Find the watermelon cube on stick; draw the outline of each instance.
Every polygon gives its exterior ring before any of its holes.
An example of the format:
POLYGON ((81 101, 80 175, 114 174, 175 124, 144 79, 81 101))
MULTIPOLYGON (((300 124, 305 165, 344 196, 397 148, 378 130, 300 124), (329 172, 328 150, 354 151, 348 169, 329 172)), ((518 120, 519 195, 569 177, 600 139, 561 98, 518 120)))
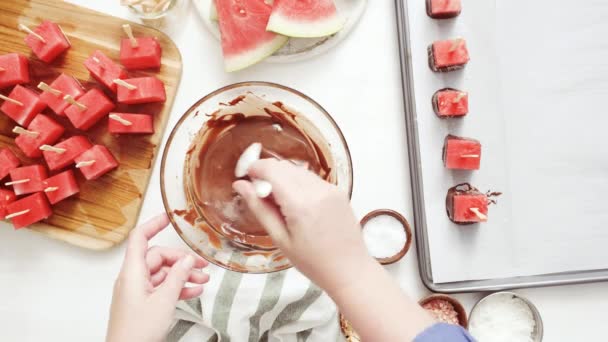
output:
POLYGON ((13 132, 18 134, 15 140, 16 145, 23 151, 25 155, 31 158, 36 158, 42 155, 40 148, 43 145, 52 145, 62 136, 65 130, 63 126, 47 116, 42 114, 40 114, 35 117, 27 128, 27 129, 17 126, 13 130, 13 132))
POLYGON ((153 119, 151 115, 145 114, 121 113, 110 113, 108 123, 108 132, 115 134, 153 134, 154 132, 153 119))
POLYGON ((457 17, 461 13, 462 7, 461 0, 426 0, 426 8, 428 16, 435 19, 445 19, 457 17))
POLYGON ((215 3, 217 11, 225 68, 227 72, 237 71, 258 63, 278 50, 288 41, 288 37, 271 32, 266 30, 273 7, 265 1, 255 0, 238 1, 234 0, 216 0, 215 3))
POLYGON ((488 219, 488 205, 490 201, 487 195, 482 193, 476 188, 467 183, 463 183, 450 188, 446 196, 446 207, 449 219, 458 224, 470 224, 480 222, 486 222, 488 219))
POLYGON ((0 220, 4 220, 4 219, 6 215, 6 207, 11 203, 15 201, 17 197, 16 196, 11 190, 5 189, 0 188, 0 220))
POLYGON ((28 59, 24 56, 17 53, 11 53, 0 56, 0 88, 8 87, 13 85, 27 83, 30 81, 28 59))
POLYGON ((93 78, 115 93, 117 89, 117 85, 114 82, 115 79, 123 79, 127 77, 127 72, 118 64, 97 49, 90 57, 86 59, 84 63, 85 67, 89 72, 93 78))
POLYGON ((104 117, 116 106, 114 104, 101 90, 93 88, 83 95, 76 101, 66 96, 66 100, 73 104, 65 110, 65 114, 73 125, 77 128, 83 130, 87 130, 104 117))
POLYGON ((63 172, 51 177, 46 179, 43 183, 44 190, 43 190, 48 199, 51 204, 55 204, 67 198, 79 193, 79 187, 76 181, 74 174, 72 170, 67 170, 63 172))
POLYGON ((121 63, 128 69, 136 69, 159 68, 161 65, 161 58, 162 52, 161 47, 155 37, 134 37, 131 27, 128 23, 122 26, 128 37, 129 38, 121 39, 120 56, 121 63))
POLYGON ((24 31, 30 33, 25 37, 25 42, 39 59, 47 63, 51 63, 56 57, 71 47, 67 38, 59 25, 48 20, 46 20, 33 30, 22 24, 19 24, 19 28, 24 31))
POLYGON ((344 17, 340 16, 335 5, 334 0, 274 0, 270 17, 266 30, 291 37, 295 37, 308 38, 329 36, 338 32, 344 27, 346 21, 344 17))
POLYGON ((85 136, 73 136, 53 146, 44 145, 40 148, 43 152, 43 156, 50 170, 54 171, 62 169, 70 165, 74 162, 74 159, 93 146, 85 136))
POLYGON ((8 175, 10 171, 20 166, 21 162, 10 149, 6 148, 0 148, 0 181, 8 175))
POLYGON ((43 82, 38 83, 38 88, 43 91, 40 96, 40 99, 45 103, 58 115, 63 116, 65 109, 71 104, 64 100, 64 96, 69 95, 76 100, 85 93, 85 90, 82 86, 79 81, 72 77, 62 73, 49 85, 43 82))
POLYGON ((441 118, 462 117, 468 113, 468 93, 450 88, 446 88, 438 91, 433 95, 432 101, 435 114, 441 118))
POLYGON ((166 99, 165 89, 162 81, 155 77, 142 77, 138 78, 134 78, 122 80, 118 79, 113 81, 118 85, 117 96, 117 102, 125 104, 135 104, 159 102, 164 102, 166 99))
POLYGON ((434 42, 428 49, 429 59, 429 66, 433 71, 442 72, 448 72, 464 68, 470 59, 469 53, 466 45, 466 41, 462 38, 453 39, 434 42))
POLYGON ((445 139, 443 151, 443 159, 446 168, 450 169, 473 170, 477 170, 480 168, 481 152, 481 145, 479 141, 473 139, 454 136, 449 134, 445 139))
POLYGON ((8 96, 0 95, 0 99, 5 101, 0 108, 0 110, 20 125, 25 126, 29 125, 33 118, 43 110, 46 108, 46 104, 40 100, 39 96, 34 92, 20 85, 16 85, 8 96))
POLYGON ((11 181, 4 184, 7 186, 12 186, 14 193, 18 196, 41 191, 44 189, 42 183, 47 177, 47 173, 46 168, 42 165, 36 164, 13 169, 10 172, 11 181))
POLYGON ((46 219, 52 215, 52 210, 44 194, 39 192, 14 202, 7 206, 7 215, 4 219, 10 219, 15 229, 19 229, 46 219))
POLYGON ((87 180, 94 180, 114 169, 118 167, 118 163, 110 151, 104 145, 95 145, 75 159, 76 164, 76 168, 78 168, 87 180))

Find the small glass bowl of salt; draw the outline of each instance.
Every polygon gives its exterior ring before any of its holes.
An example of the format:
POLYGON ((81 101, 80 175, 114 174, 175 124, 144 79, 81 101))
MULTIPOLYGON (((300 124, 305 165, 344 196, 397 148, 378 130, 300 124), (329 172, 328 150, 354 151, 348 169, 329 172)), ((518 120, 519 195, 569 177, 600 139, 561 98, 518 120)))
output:
POLYGON ((369 254, 378 260, 381 264, 386 265, 394 263, 400 260, 408 251, 411 245, 412 239, 412 234, 410 226, 408 222, 402 215, 395 211, 388 209, 378 209, 367 214, 361 221, 363 238, 368 250, 369 254))

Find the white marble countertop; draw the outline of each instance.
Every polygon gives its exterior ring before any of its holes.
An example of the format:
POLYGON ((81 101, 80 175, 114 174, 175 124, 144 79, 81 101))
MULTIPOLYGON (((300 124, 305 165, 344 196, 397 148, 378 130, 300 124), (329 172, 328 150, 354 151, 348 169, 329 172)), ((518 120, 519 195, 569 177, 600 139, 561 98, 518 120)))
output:
MULTIPOLYGON (((182 81, 168 125, 169 130, 186 109, 199 98, 217 88, 237 81, 260 80, 282 83, 306 93, 325 107, 334 117, 346 136, 353 157, 355 181, 353 205, 359 217, 376 208, 390 208, 400 211, 412 222, 411 198, 400 81, 394 8, 391 0, 370 1, 360 24, 346 40, 334 50, 312 60, 293 64, 263 64, 235 74, 223 73, 220 46, 205 29, 193 8, 180 21, 180 26, 169 27, 168 32, 181 50, 184 65, 182 81), (378 154, 379 146, 384 152, 378 154)), ((0 339, 6 341, 101 341, 105 334, 113 282, 121 264, 124 245, 105 252, 92 252, 50 239, 27 230, 13 231, 7 223, 0 223, 0 339)), ((605 339, 605 319, 608 315, 608 283, 585 285, 519 290, 536 304, 544 320, 545 341, 597 341, 605 339)), ((387 268, 399 281, 403 288, 416 299, 429 293, 419 280, 414 248, 404 260, 387 268)), ((162 211, 158 173, 160 158, 158 158, 141 214, 142 221, 162 211)), ((131 18, 127 10, 119 6, 119 0, 71 0, 84 6, 120 17, 131 18)), ((153 243, 175 246, 185 245, 173 230, 167 229, 154 239, 153 243)), ((481 295, 465 294, 458 296, 469 309, 481 295)), ((424 6, 424 1, 418 0, 419 6, 424 6)))

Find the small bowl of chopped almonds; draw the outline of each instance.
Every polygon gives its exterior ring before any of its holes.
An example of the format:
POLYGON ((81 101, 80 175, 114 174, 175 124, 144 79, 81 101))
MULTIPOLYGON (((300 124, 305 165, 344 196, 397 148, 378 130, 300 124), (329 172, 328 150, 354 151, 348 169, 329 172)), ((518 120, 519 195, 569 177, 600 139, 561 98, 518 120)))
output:
POLYGON ((437 322, 459 325, 466 329, 467 329, 468 325, 467 313, 462 304, 456 299, 450 296, 441 294, 432 294, 419 300, 419 305, 429 312, 437 322))

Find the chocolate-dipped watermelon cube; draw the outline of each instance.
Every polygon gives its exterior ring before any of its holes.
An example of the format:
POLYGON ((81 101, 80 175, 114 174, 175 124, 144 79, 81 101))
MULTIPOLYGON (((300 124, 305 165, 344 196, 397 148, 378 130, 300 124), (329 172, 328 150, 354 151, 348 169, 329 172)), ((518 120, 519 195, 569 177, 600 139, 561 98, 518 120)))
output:
POLYGON ((39 113, 32 121, 27 128, 27 130, 16 126, 12 131, 19 134, 15 139, 15 143, 23 152, 27 156, 31 158, 36 158, 42 155, 40 148, 43 145, 52 145, 62 136, 65 130, 63 126, 47 116, 39 113))
POLYGON ((462 38, 455 38, 455 39, 439 41, 434 42, 428 49, 430 67, 433 71, 446 72, 461 69, 467 64, 470 59, 468 50, 466 45, 466 41, 462 38))
POLYGON ((117 86, 114 82, 115 79, 123 79, 127 77, 127 72, 118 64, 97 49, 90 57, 85 60, 84 64, 86 68, 95 80, 114 92, 117 90, 117 86))
POLYGON ((5 100, 0 109, 4 113, 20 125, 25 126, 29 125, 33 118, 43 110, 46 108, 46 104, 40 100, 39 96, 34 92, 20 85, 18 85, 13 88, 8 97, 0 96, 0 98, 5 100))
POLYGON ((68 107, 65 111, 65 113, 68 118, 75 127, 82 130, 87 130, 104 117, 115 107, 114 103, 101 91, 95 88, 92 88, 78 99, 77 102, 68 107))
POLYGON ((28 83, 30 79, 29 74, 29 67, 27 58, 21 54, 15 53, 11 53, 0 56, 0 88, 12 86, 18 84, 28 83))
POLYGON ((48 199, 51 204, 55 204, 67 198, 79 193, 79 187, 76 181, 74 174, 72 170, 67 170, 47 179, 43 182, 44 192, 48 199))
POLYGON ((114 169, 118 167, 118 163, 110 151, 104 145, 95 145, 75 159, 76 164, 76 168, 78 168, 87 180, 94 180, 114 169))
POLYGON ((110 113, 108 123, 108 132, 115 134, 150 134, 154 133, 153 119, 151 115, 145 114, 121 113, 110 113))
POLYGON ((442 118, 459 117, 465 116, 468 112, 468 93, 450 88, 446 88, 438 91, 433 95, 432 102, 434 111, 436 115, 442 118))
POLYGON ((467 183, 463 183, 455 186, 449 189, 446 198, 446 207, 448 216, 451 221, 460 224, 469 224, 487 221, 488 205, 490 201, 487 195, 479 192, 479 190, 467 183))
POLYGON ((119 103, 130 104, 136 104, 158 102, 164 102, 166 98, 164 83, 155 77, 141 77, 139 78, 134 78, 115 81, 118 85, 117 94, 117 99, 119 103))
POLYGON ((6 148, 0 148, 0 181, 8 175, 10 171, 20 166, 21 162, 10 149, 6 148))
POLYGON ((11 219, 13 225, 15 229, 19 229, 46 219, 52 215, 52 210, 44 194, 39 192, 14 202, 7 206, 7 214, 6 219, 11 219))
POLYGON ((17 197, 16 196, 13 191, 6 189, 4 189, 0 188, 0 220, 4 220, 4 219, 6 215, 6 209, 9 204, 15 201, 17 197))
POLYGON ((427 0, 426 3, 427 14, 432 18, 437 19, 445 19, 457 17, 461 13, 462 7, 461 0, 427 0))
POLYGON ((43 151, 44 158, 50 170, 54 171, 62 169, 70 165, 74 162, 74 159, 93 146, 85 136, 73 136, 53 146, 43 145, 41 148, 43 151))
POLYGON ((155 37, 141 37, 135 38, 136 42, 135 46, 129 38, 122 39, 120 50, 120 61, 126 68, 132 70, 136 69, 159 68, 161 65, 161 58, 162 52, 161 47, 155 37))
POLYGON ((65 95, 69 95, 76 100, 85 93, 85 90, 80 83, 80 82, 73 77, 65 74, 60 74, 49 86, 42 82, 38 86, 39 89, 43 90, 39 98, 54 111, 58 115, 63 116, 65 109, 71 104, 64 99, 65 95))
POLYGON ((474 139, 460 137, 449 135, 445 138, 443 152, 443 159, 445 167, 449 169, 474 170, 478 170, 480 167, 481 153, 481 146, 480 142, 474 139))
POLYGON ((15 194, 18 196, 43 191, 43 187, 42 183, 47 177, 47 169, 42 165, 37 164, 16 168, 10 171, 10 175, 11 181, 4 184, 7 186, 11 185, 15 194))
POLYGON ((25 42, 32 50, 35 55, 41 60, 47 63, 51 63, 54 59, 70 47, 70 43, 60 27, 60 26, 48 20, 45 20, 37 27, 32 31, 28 30, 30 33, 25 37, 25 42))

